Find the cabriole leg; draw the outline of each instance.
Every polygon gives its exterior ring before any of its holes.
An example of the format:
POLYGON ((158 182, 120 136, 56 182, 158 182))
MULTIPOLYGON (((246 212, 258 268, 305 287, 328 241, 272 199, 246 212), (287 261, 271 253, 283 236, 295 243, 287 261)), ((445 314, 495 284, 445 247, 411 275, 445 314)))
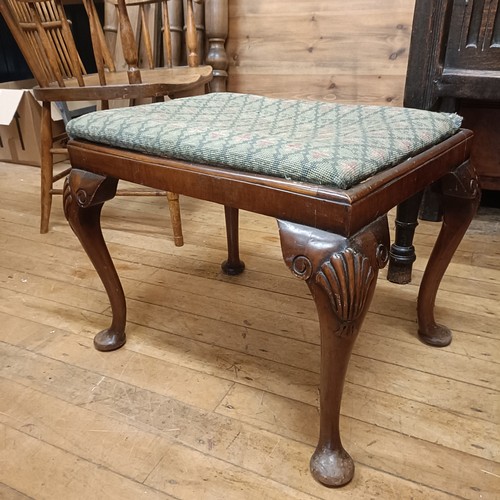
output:
POLYGON ((339 430, 339 421, 342 393, 351 351, 372 298, 376 283, 378 270, 385 265, 388 259, 389 235, 387 221, 385 215, 350 238, 288 222, 278 221, 284 260, 294 275, 306 281, 310 289, 318 311, 321 340, 320 419, 320 432, 319 441, 310 463, 312 475, 320 482, 328 486, 342 486, 352 479, 354 471, 353 461, 342 445, 339 430))
POLYGON ((245 266, 244 262, 240 260, 239 253, 239 210, 236 208, 226 206, 224 207, 225 213, 225 217, 227 241, 228 257, 221 265, 223 272, 228 275, 236 275, 241 274, 244 270, 245 266))
POLYGON ((73 169, 65 182, 63 197, 65 215, 72 229, 78 238, 100 277, 106 290, 111 306, 113 319, 111 326, 97 334, 94 340, 94 346, 101 351, 109 351, 117 349, 125 344, 126 303, 122 287, 102 234, 100 222, 100 215, 104 202, 115 197, 118 180, 75 169, 73 169))
POLYGON ((418 297, 418 308, 419 337, 424 343, 438 347, 448 346, 452 339, 451 331, 446 327, 435 322, 434 315, 435 300, 441 280, 477 209, 480 199, 480 191, 476 174, 469 162, 465 162, 457 169, 442 179, 443 207, 443 223, 423 276, 418 297))

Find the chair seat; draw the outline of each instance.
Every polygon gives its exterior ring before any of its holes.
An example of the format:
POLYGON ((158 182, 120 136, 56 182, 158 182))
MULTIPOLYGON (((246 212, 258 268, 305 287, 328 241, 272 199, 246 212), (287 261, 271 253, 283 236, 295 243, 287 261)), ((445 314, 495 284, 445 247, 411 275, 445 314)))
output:
POLYGON ((457 115, 394 107, 347 105, 318 102, 277 99, 245 94, 225 93, 214 93, 206 95, 141 106, 95 112, 70 121, 67 129, 70 136, 125 149, 197 163, 213 165, 246 172, 258 173, 291 180, 347 189, 380 172, 409 158, 452 135, 458 130, 461 120, 457 115))

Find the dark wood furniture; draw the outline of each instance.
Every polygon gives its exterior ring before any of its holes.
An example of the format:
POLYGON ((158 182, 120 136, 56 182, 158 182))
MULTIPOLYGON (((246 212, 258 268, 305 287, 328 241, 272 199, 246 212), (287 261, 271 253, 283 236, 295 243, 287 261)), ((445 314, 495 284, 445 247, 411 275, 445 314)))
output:
MULTIPOLYGON (((471 159, 478 174, 480 184, 483 189, 500 190, 500 3, 496 0, 416 0, 404 100, 405 107, 456 112, 465 117, 462 125, 474 131, 475 139, 472 148, 471 159)), ((388 278, 393 282, 406 283, 411 280, 411 267, 416 257, 412 243, 420 206, 423 219, 439 220, 441 214, 439 187, 426 190, 424 201, 421 208, 422 193, 398 207, 396 226, 396 238, 391 250, 388 278)))
POLYGON ((294 275, 307 282, 318 310, 321 341, 320 426, 319 442, 311 460, 311 472, 317 480, 328 486, 340 486, 350 481, 354 472, 353 461, 342 445, 339 430, 339 417, 344 381, 351 352, 374 292, 379 269, 387 263, 389 251, 389 234, 386 212, 438 180, 443 194, 445 220, 423 278, 418 299, 418 327, 420 339, 432 345, 445 345, 451 341, 451 332, 435 322, 433 309, 438 286, 450 260, 476 210, 480 195, 476 176, 469 162, 472 134, 465 129, 438 144, 345 190, 232 169, 150 155, 89 142, 80 139, 69 142, 70 157, 73 168, 64 187, 64 207, 66 216, 101 278, 109 297, 112 310, 111 326, 95 336, 94 345, 100 351, 111 351, 125 344, 126 308, 125 296, 100 228, 100 214, 104 203, 114 197, 119 179, 171 191, 225 205, 228 246, 228 257, 221 267, 228 274, 239 274, 244 268, 238 249, 238 209, 245 209, 277 218, 284 260, 294 275))
MULTIPOLYGON (((43 103, 41 131, 41 233, 47 233, 53 194, 62 194, 62 189, 54 188, 54 183, 67 175, 69 170, 53 175, 53 155, 66 151, 53 145, 62 138, 52 136, 51 103, 75 101, 99 100, 104 110, 112 99, 127 99, 130 103, 147 98, 160 100, 167 96, 203 91, 204 87, 215 77, 211 90, 225 90, 227 61, 225 57, 224 44, 227 33, 227 1, 207 0, 208 44, 207 62, 214 64, 215 73, 210 65, 201 65, 199 44, 205 45, 204 37, 199 35, 201 25, 196 23, 195 16, 203 8, 201 0, 189 0, 183 4, 183 0, 116 0, 121 45, 127 68, 120 71, 109 48, 93 0, 82 0, 89 20, 93 51, 97 72, 88 75, 81 61, 64 9, 62 0, 0 0, 0 10, 39 85, 34 91, 35 97, 43 103), (152 4, 158 4, 163 22, 155 33, 149 33, 147 15, 152 4), (138 41, 142 41, 142 49, 137 43, 127 10, 128 6, 138 7, 140 24, 138 41), (169 23, 169 13, 175 16, 175 23, 169 23)), ((178 195, 147 190, 123 190, 118 194, 135 195, 168 195, 175 244, 180 246, 183 242, 178 195)))

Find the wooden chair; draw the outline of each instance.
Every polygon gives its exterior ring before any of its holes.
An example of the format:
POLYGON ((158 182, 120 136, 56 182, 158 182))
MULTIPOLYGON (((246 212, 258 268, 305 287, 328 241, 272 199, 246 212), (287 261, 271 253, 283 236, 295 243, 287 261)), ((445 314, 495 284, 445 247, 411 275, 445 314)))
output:
POLYGON ((389 250, 387 211, 423 190, 428 185, 438 182, 445 200, 444 223, 422 280, 417 305, 418 333, 421 340, 432 345, 444 345, 452 339, 449 329, 435 322, 433 309, 439 283, 477 208, 480 195, 476 175, 469 161, 472 132, 460 129, 457 116, 403 108, 340 105, 328 103, 276 99, 232 93, 214 93, 132 108, 97 112, 72 120, 67 127, 73 139, 68 147, 73 168, 64 186, 65 215, 101 278, 112 306, 112 325, 95 336, 94 345, 100 351, 111 351, 125 344, 126 308, 124 293, 101 232, 100 214, 103 204, 114 197, 119 178, 225 205, 228 257, 221 267, 226 274, 239 274, 245 269, 238 248, 238 209, 244 209, 277 218, 284 260, 295 276, 307 282, 317 307, 321 340, 320 437, 310 465, 313 476, 324 485, 339 486, 348 483, 354 474, 354 463, 342 445, 339 429, 339 415, 344 381, 351 352, 374 293, 378 271, 388 262, 389 250))
MULTIPOLYGON (((413 108, 457 112, 464 116, 464 125, 473 129, 476 135, 471 155, 482 188, 500 190, 500 149, 498 145, 500 138, 500 4, 496 2, 452 0, 416 0, 404 99, 404 105, 413 108)), ((439 188, 430 188, 425 191, 424 203, 421 192, 398 207, 396 226, 396 239, 391 248, 388 277, 392 282, 407 283, 411 280, 412 265, 416 258, 413 240, 419 208, 423 219, 438 221, 441 216, 440 211, 439 188)))
MULTIPOLYGON (((126 70, 118 71, 107 45, 93 0, 82 0, 88 17, 97 72, 88 74, 81 61, 61 0, 0 0, 1 11, 39 85, 34 90, 35 97, 42 102, 41 145, 41 233, 48 232, 52 198, 53 194, 62 194, 62 189, 54 189, 54 183, 67 175, 69 170, 53 175, 53 155, 66 151, 53 145, 62 138, 53 136, 51 121, 51 102, 99 100, 103 109, 108 108, 108 102, 114 99, 143 100, 148 98, 157 101, 180 92, 201 90, 212 79, 212 67, 199 64, 197 35, 194 14, 193 0, 186 1, 186 26, 184 47, 187 53, 187 65, 174 67, 172 44, 172 38, 178 39, 179 32, 173 38, 170 31, 169 10, 173 8, 182 12, 182 0, 116 0, 123 57, 127 66, 126 70), (158 47, 153 43, 146 18, 146 8, 152 4, 159 4, 162 20, 162 44, 158 47), (141 40, 147 69, 140 69, 139 52, 127 9, 130 5, 139 7, 141 40), (159 48, 162 48, 162 67, 155 66, 160 62, 159 48)), ((178 195, 170 192, 165 193, 149 190, 121 191, 125 195, 167 195, 171 216, 175 244, 180 246, 183 242, 178 195)), ((181 41, 177 40, 177 54, 181 41)))

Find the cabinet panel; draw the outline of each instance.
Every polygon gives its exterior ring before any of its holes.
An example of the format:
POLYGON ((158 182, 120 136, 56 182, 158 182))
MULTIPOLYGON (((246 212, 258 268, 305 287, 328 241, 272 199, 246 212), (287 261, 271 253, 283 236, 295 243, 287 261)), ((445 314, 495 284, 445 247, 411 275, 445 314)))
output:
POLYGON ((455 0, 453 8, 445 63, 445 67, 471 70, 494 71, 500 71, 500 21, 499 0, 455 0))

